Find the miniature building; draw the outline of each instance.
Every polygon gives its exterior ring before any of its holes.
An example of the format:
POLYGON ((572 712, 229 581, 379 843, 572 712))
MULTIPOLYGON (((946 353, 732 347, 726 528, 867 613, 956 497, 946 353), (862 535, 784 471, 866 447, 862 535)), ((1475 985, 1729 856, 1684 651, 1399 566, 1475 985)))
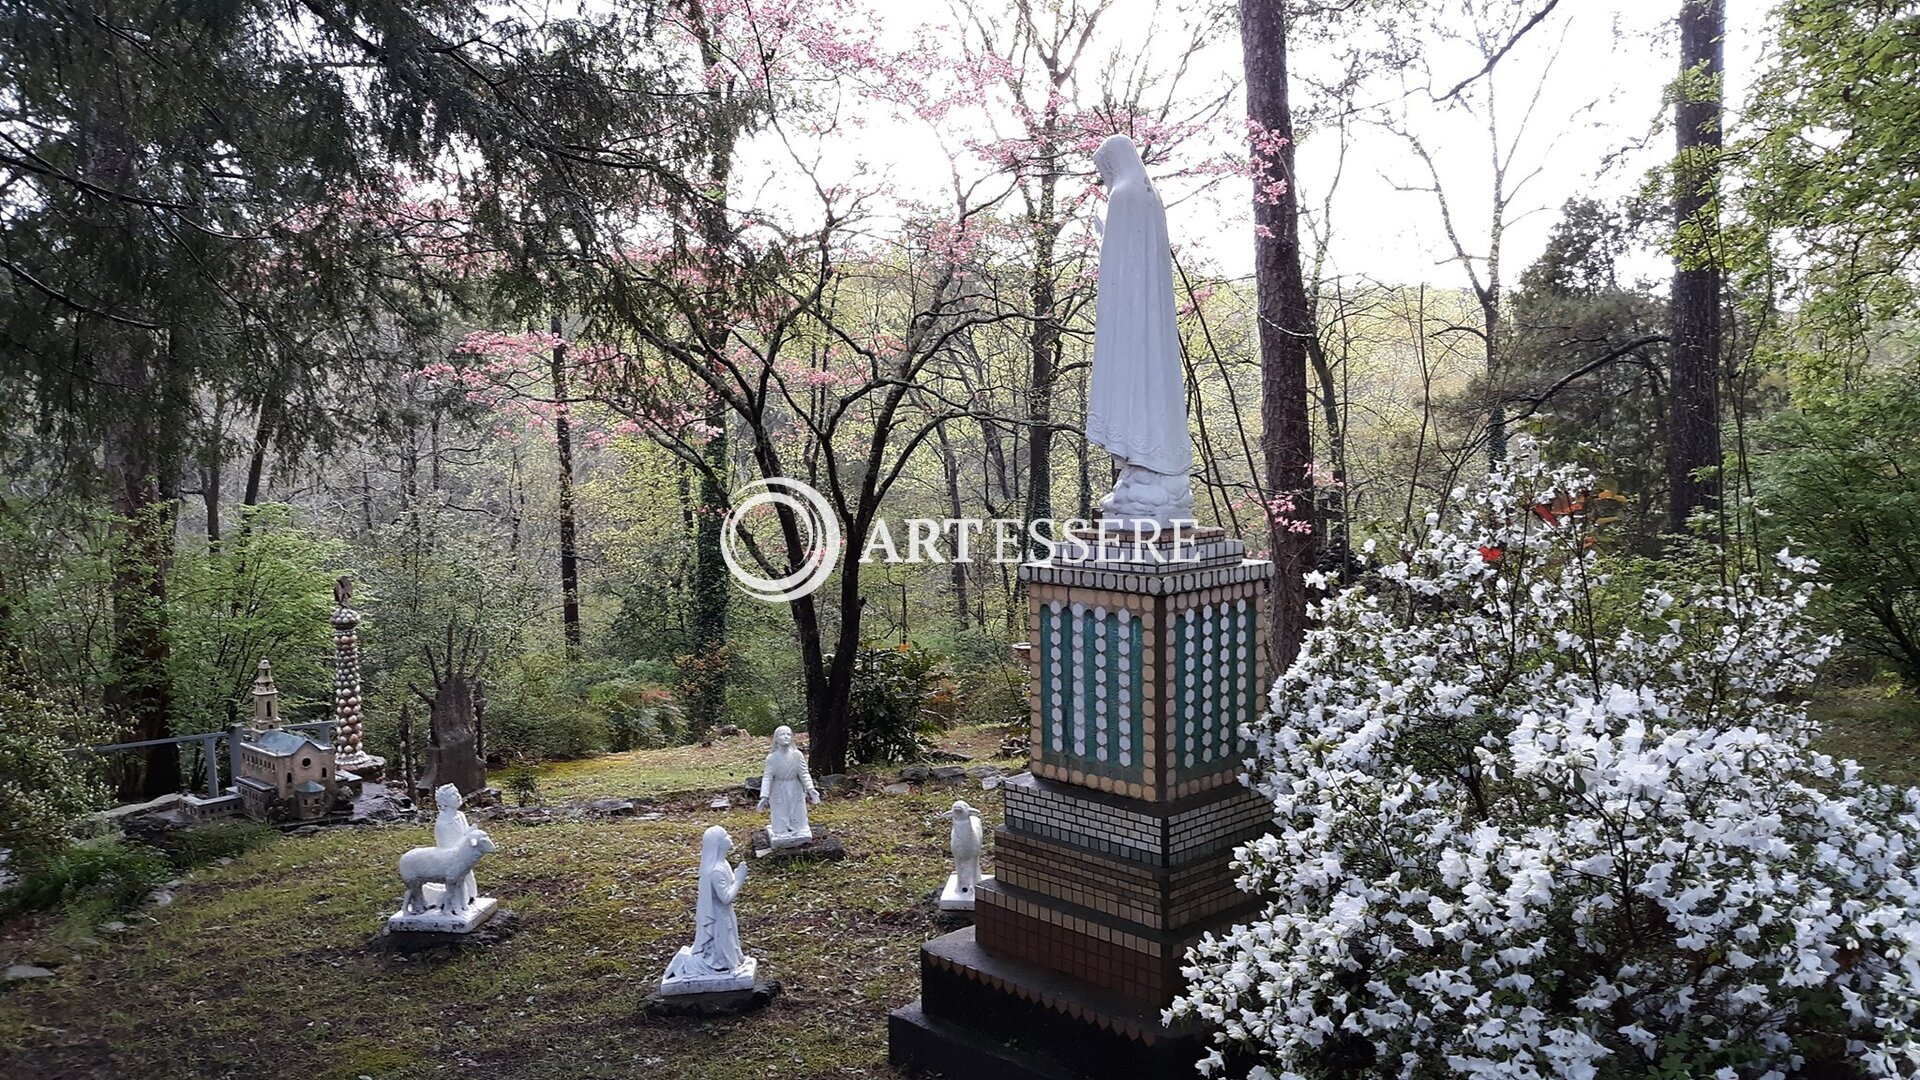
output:
POLYGON ((331 799, 329 789, 314 781, 309 780, 298 785, 295 790, 295 816, 302 820, 308 820, 322 816, 330 809, 331 799))
POLYGON ((279 728, 280 712, 269 663, 262 659, 253 689, 255 728, 238 730, 235 785, 247 816, 259 820, 287 819, 310 820, 322 817, 332 809, 342 786, 335 747, 309 734, 279 728))
POLYGON ((261 729, 278 727, 281 722, 277 689, 273 681, 270 662, 263 658, 259 663, 252 689, 254 727, 261 729))
POLYGON ((303 820, 323 816, 331 806, 331 793, 337 784, 335 747, 304 733, 273 728, 262 731, 243 731, 239 758, 242 774, 235 780, 250 817, 264 819, 276 816, 291 816, 303 820), (291 815, 275 815, 275 805, 289 806, 291 815))

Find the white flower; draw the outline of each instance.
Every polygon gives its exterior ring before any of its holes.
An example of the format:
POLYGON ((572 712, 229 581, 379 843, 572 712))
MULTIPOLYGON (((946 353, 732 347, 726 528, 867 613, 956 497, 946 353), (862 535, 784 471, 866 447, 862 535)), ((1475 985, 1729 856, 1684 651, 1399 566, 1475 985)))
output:
POLYGON ((1810 750, 1814 728, 1797 700, 1837 642, 1808 628, 1812 561, 1781 553, 1778 578, 1650 588, 1632 609, 1600 622, 1592 607, 1604 575, 1576 516, 1545 523, 1530 507, 1595 486, 1576 470, 1527 465, 1457 493, 1454 519, 1429 515, 1424 539, 1382 569, 1372 592, 1355 588, 1317 605, 1318 626, 1271 696, 1272 713, 1245 727, 1257 750, 1248 781, 1274 801, 1279 829, 1235 854, 1240 884, 1268 900, 1259 919, 1205 939, 1190 954, 1190 985, 1168 1014, 1215 1023, 1218 1043, 1261 1063, 1252 1075, 1316 1078, 1356 1040, 1371 1046, 1380 1075, 1535 1077, 1641 1075, 1678 1045, 1706 1054, 1735 1043, 1759 1056, 1749 1068, 1702 1059, 1696 1075, 1742 1080, 1787 1076, 1807 1053, 1831 1053, 1837 1043, 1799 1044, 1801 1031, 1844 1032, 1848 1062, 1872 1076, 1920 1076, 1920 793, 1868 786, 1854 767, 1810 750), (1811 1026, 1795 1022, 1812 989, 1840 1003, 1811 1026))

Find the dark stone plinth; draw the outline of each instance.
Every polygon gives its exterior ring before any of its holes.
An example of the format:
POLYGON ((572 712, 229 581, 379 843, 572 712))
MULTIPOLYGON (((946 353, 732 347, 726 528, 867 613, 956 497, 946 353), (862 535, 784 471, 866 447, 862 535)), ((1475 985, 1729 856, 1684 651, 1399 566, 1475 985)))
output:
POLYGON ((1079 1080, 1078 1075, 1064 1071, 1046 1059, 1027 1052, 993 1034, 927 1016, 919 999, 890 1013, 888 1022, 889 1061, 895 1068, 911 1074, 929 1070, 948 1080, 1079 1080))
POLYGON ((711 1019, 743 1015, 765 1007, 782 992, 782 984, 776 980, 756 981, 751 989, 689 994, 662 995, 656 992, 643 1000, 641 1014, 653 1017, 711 1019))
POLYGON ((929 941, 921 950, 923 998, 890 1014, 890 1061, 901 1069, 934 1071, 951 1080, 1064 1080, 1068 1078, 1121 1076, 1151 1080, 1187 1080, 1205 1049, 1205 1034, 1195 1029, 1168 1030, 1159 1023, 1159 1010, 1096 989, 1069 977, 981 950, 970 927, 929 941))
POLYGON ((846 851, 839 840, 824 830, 814 829, 812 840, 806 844, 793 847, 773 847, 768 829, 758 828, 751 834, 749 847, 756 860, 776 864, 782 861, 836 861, 846 858, 846 851))
POLYGON ((479 927, 467 933, 384 929, 369 942, 369 951, 399 959, 445 959, 462 951, 484 949, 509 940, 517 933, 519 920, 516 914, 507 910, 500 910, 479 927))

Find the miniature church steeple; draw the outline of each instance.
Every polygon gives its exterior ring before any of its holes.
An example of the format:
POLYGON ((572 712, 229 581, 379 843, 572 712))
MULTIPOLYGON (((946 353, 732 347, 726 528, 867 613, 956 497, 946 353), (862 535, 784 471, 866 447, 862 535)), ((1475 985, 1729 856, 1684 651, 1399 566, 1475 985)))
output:
POLYGON ((279 726, 281 721, 277 689, 274 682, 269 661, 263 658, 259 663, 257 673, 252 687, 253 707, 253 719, 256 726, 262 729, 279 726))

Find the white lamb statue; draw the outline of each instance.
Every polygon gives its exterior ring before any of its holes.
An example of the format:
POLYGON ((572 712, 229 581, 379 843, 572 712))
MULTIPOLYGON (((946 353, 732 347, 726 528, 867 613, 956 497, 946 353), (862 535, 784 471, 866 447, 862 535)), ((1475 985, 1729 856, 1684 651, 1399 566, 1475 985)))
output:
POLYGON ((459 839, 445 846, 413 848, 402 855, 397 866, 407 890, 400 910, 388 919, 389 929, 463 933, 472 930, 493 914, 498 902, 493 897, 474 897, 469 901, 463 890, 447 886, 464 881, 484 855, 498 851, 496 846, 484 830, 470 829, 459 839))
POLYGON ((974 910, 976 886, 991 876, 983 877, 980 872, 983 834, 981 811, 961 800, 954 803, 951 810, 939 816, 952 821, 951 848, 955 863, 955 872, 950 875, 939 897, 938 906, 943 910, 974 910))

